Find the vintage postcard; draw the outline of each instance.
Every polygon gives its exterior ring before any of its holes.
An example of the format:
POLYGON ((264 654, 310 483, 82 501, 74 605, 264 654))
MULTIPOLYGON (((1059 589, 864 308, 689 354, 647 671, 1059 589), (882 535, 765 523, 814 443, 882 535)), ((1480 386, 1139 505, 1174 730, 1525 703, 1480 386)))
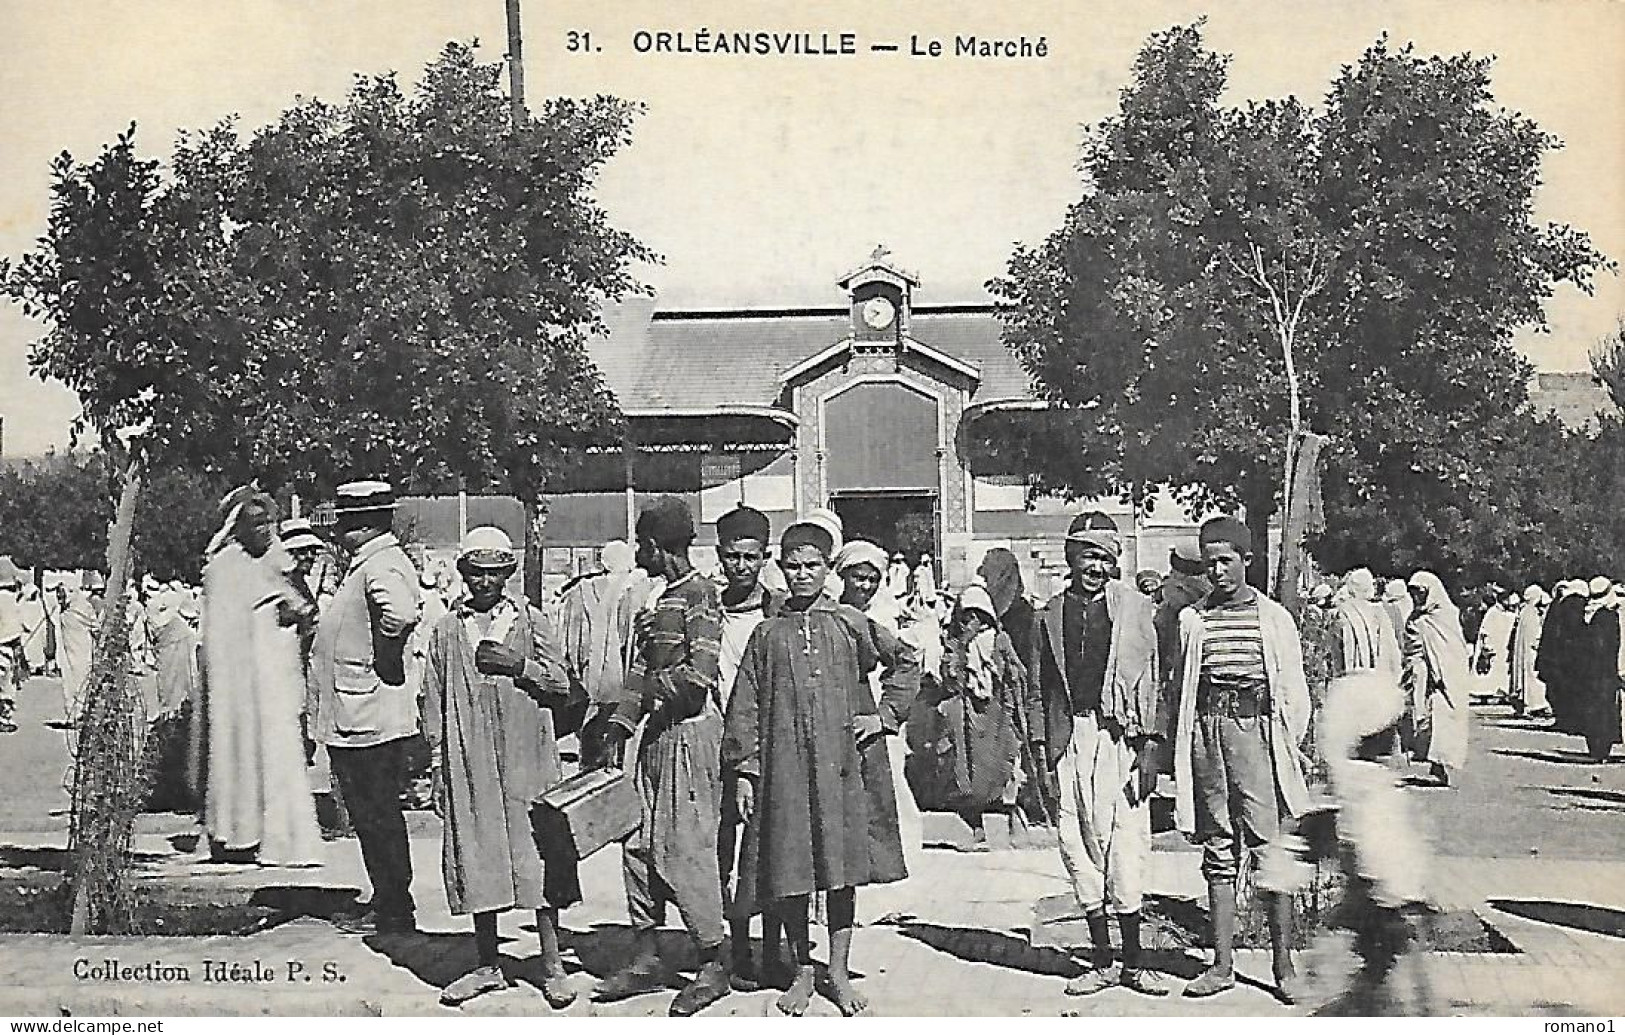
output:
POLYGON ((1625 4, 1596 0, 852 2, 458 0, 0 4, 0 1014, 28 1022, 233 1016, 1543 1017, 1549 1031, 1608 1031, 1625 1002, 1625 279, 1625 4))

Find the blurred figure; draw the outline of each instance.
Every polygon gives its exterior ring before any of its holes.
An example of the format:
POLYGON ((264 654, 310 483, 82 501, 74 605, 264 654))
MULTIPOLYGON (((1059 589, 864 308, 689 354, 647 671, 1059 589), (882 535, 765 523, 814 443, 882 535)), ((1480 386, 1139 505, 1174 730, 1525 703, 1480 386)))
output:
POLYGON ((1517 593, 1505 593, 1497 596, 1486 611, 1480 623, 1473 650, 1472 669, 1476 679, 1476 696, 1501 701, 1508 696, 1511 678, 1511 639, 1520 601, 1517 593))
POLYGON ((1145 569, 1138 572, 1135 577, 1136 590, 1155 601, 1159 599, 1163 580, 1162 574, 1152 569, 1145 569))
POLYGON ((1546 686, 1548 706, 1553 716, 1553 729, 1562 733, 1579 734, 1581 730, 1578 703, 1580 697, 1577 687, 1580 674, 1581 643, 1585 629, 1585 614, 1588 598, 1588 586, 1584 580, 1569 580, 1558 585, 1553 601, 1547 610, 1536 655, 1535 670, 1546 686))
POLYGON ((0 556, 0 733, 16 733, 17 727, 13 720, 16 698, 26 680, 27 668, 22 645, 24 634, 21 607, 21 576, 10 556, 0 556))
POLYGON ((1621 683, 1622 679, 1620 598, 1613 583, 1605 576, 1597 576, 1588 585, 1588 598, 1584 613, 1585 624, 1576 665, 1577 712, 1581 733, 1592 761, 1606 761, 1614 746, 1621 742, 1621 683))
POLYGON ((624 540, 611 540, 600 551, 601 570, 577 580, 562 594, 560 605, 560 635, 567 673, 572 683, 572 709, 570 717, 555 717, 559 734, 579 728, 583 764, 592 767, 600 762, 609 718, 625 691, 625 676, 633 651, 635 617, 650 597, 654 584, 650 577, 635 565, 635 549, 624 540))
POLYGON ((910 571, 904 554, 900 551, 896 551, 891 556, 890 561, 886 574, 886 588, 893 598, 900 601, 908 596, 910 576, 910 571))
POLYGON ((928 808, 956 811, 973 832, 972 851, 988 850, 983 813, 1000 812, 1012 817, 1011 830, 1015 830, 1014 812, 1021 781, 1018 719, 1029 705, 1026 672, 1007 634, 999 627, 992 598, 982 586, 971 585, 961 595, 945 645, 942 673, 925 703, 936 728, 922 732, 921 750, 912 754, 914 778, 909 787, 922 786, 929 792, 928 808))
POLYGON ((1346 890, 1362 965, 1344 996, 1344 1007, 1358 1013, 1387 1013, 1394 1004, 1385 987, 1394 966, 1411 937, 1406 912, 1426 908, 1427 849, 1406 795, 1383 762, 1393 749, 1399 720, 1405 709, 1399 644, 1386 609, 1376 601, 1376 580, 1367 569, 1356 569, 1344 579, 1345 598, 1337 608, 1331 677, 1318 730, 1320 751, 1328 760, 1331 787, 1340 806, 1335 828, 1349 860, 1350 877, 1346 890))
POLYGON ((913 576, 913 591, 915 595, 923 600, 934 600, 937 595, 937 584, 931 555, 927 553, 922 553, 914 569, 913 576))
POLYGON ((44 597, 38 586, 32 583, 23 585, 20 601, 20 615, 24 633, 22 651, 26 666, 26 673, 30 675, 44 675, 46 666, 48 646, 50 642, 51 632, 44 597))
POLYGON ((987 591, 1000 629, 1007 636, 1016 657, 1024 668, 1029 700, 1014 712, 1020 755, 1020 778, 1019 809, 1011 815, 1024 825, 1054 826, 1058 810, 1058 790, 1033 734, 1035 717, 1030 712, 1030 703, 1035 700, 1040 630, 1037 610, 1028 595, 1016 555, 1007 548, 997 547, 986 552, 977 574, 987 591))

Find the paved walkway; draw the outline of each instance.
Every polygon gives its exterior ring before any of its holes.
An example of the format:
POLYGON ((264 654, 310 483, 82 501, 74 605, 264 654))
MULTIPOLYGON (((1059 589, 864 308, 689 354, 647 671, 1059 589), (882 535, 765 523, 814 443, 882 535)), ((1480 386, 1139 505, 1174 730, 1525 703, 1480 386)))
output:
MULTIPOLYGON (((1625 1000, 1625 840, 1625 766, 1582 766, 1565 755, 1574 748, 1562 738, 1491 717, 1476 726, 1474 767, 1458 791, 1414 791, 1443 849, 1433 879, 1444 906, 1475 911, 1519 951, 1501 954, 1436 953, 1408 960, 1407 980, 1425 981, 1438 1014, 1616 1014, 1625 1000)), ((45 935, 0 935, 0 1014, 34 1016, 124 1014, 437 1014, 436 989, 473 963, 471 925, 448 914, 439 876, 439 842, 431 827, 412 841, 421 934, 363 938, 341 934, 325 919, 307 917, 242 937, 73 938, 45 935), (90 975, 110 960, 125 968, 160 964, 179 980, 103 980, 90 975), (264 973, 265 981, 215 981, 206 961, 264 973)), ((1066 892, 1057 855, 1044 849, 971 854, 929 849, 907 883, 861 893, 853 962, 876 1014, 888 1016, 1227 1015, 1286 1015, 1257 981, 1269 975, 1265 953, 1238 952, 1243 986, 1211 1000, 1147 999, 1116 989, 1085 1000, 1068 999, 1061 987, 1077 967, 1065 950, 1033 945, 1027 936, 1037 900, 1066 892)), ((195 901, 297 901, 320 912, 352 898, 365 885, 354 840, 330 842, 323 866, 302 870, 213 865, 178 850, 164 832, 185 826, 178 817, 148 817, 138 838, 139 876, 195 901)), ((564 914, 566 954, 580 998, 565 1014, 662 1015, 670 1002, 669 992, 602 1007, 587 1000, 592 985, 624 959, 629 941, 616 849, 589 859, 582 872, 585 902, 564 914)), ((517 986, 466 1005, 469 1014, 544 1014, 550 1011, 536 989, 535 935, 528 914, 512 913, 502 918, 503 950, 517 986)), ((32 822, 4 825, 0 880, 41 879, 63 839, 63 819, 35 801, 32 822)), ((1197 900, 1203 893, 1195 853, 1160 835, 1149 887, 1152 894, 1197 900)), ((757 1016, 770 1012, 776 992, 728 996, 707 1014, 757 1016)), ((1199 970, 1200 956, 1164 947, 1155 962, 1178 982, 1199 970)), ((1335 943, 1326 938, 1305 962, 1329 974, 1347 961, 1335 943)), ((10 737, 0 745, 0 767, 17 790, 31 777, 15 766, 10 737)), ((667 940, 681 966, 693 963, 676 934, 667 940)), ((0 820, 16 816, 21 794, 0 805, 0 820)), ((834 1013, 820 1000, 813 1013, 834 1013)))

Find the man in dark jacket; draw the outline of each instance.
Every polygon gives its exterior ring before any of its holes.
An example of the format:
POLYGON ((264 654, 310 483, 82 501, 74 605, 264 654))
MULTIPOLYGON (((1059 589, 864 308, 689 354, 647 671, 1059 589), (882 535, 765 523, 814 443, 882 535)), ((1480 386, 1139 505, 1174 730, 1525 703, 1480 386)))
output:
POLYGON ((1144 881, 1150 858, 1150 797, 1157 779, 1157 741, 1168 739, 1170 714, 1164 707, 1153 602, 1120 580, 1118 566, 1121 549, 1116 526, 1107 515, 1093 511, 1074 518, 1064 544, 1071 581, 1041 610, 1037 674, 1043 709, 1033 720, 1059 788, 1058 842, 1077 902, 1089 923, 1092 946, 1091 969, 1068 983, 1066 994, 1087 996, 1117 983, 1145 995, 1164 996, 1169 990, 1141 966, 1140 923, 1144 881), (1118 915, 1123 945, 1120 971, 1113 974, 1107 908, 1118 915))

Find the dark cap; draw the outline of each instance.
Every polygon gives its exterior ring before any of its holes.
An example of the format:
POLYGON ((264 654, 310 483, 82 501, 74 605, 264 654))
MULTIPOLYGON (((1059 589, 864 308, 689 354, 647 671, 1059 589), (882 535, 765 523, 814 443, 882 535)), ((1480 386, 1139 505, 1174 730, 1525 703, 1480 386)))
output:
POLYGON ((761 512, 753 508, 742 505, 718 518, 715 525, 719 543, 728 543, 744 539, 757 540, 765 544, 770 540, 770 520, 761 512))

